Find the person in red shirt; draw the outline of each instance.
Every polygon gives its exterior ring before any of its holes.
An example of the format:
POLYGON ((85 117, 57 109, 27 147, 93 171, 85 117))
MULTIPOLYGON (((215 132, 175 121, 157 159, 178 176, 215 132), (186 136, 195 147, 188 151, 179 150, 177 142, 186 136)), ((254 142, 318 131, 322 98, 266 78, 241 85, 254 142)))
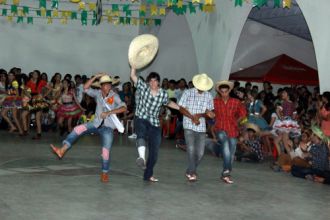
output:
POLYGON ((239 122, 246 116, 247 112, 245 106, 237 99, 229 97, 230 92, 233 88, 233 83, 229 81, 220 81, 216 83, 216 88, 218 95, 214 100, 215 126, 214 128, 218 142, 222 145, 223 164, 222 179, 225 183, 232 184, 233 182, 230 174, 232 170, 232 166, 234 159, 236 149, 237 139, 239 132, 239 122))

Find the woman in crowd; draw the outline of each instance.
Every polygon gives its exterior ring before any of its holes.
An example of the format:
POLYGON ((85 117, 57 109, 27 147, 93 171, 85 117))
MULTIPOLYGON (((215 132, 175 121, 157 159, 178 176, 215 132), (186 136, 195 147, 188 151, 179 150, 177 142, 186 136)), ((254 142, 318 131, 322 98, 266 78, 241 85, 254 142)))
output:
POLYGON ((72 122, 73 119, 79 119, 79 118, 82 114, 84 110, 81 106, 76 97, 75 92, 71 87, 70 85, 70 81, 66 79, 65 78, 62 82, 63 87, 62 87, 60 100, 59 101, 60 105, 58 109, 57 110, 57 117, 58 125, 61 131, 62 136, 64 132, 64 126, 63 124, 64 120, 67 120, 68 131, 71 132, 73 127, 72 122))
POLYGON ((9 132, 13 132, 18 131, 20 135, 23 135, 23 131, 18 118, 18 111, 22 106, 22 101, 20 96, 19 85, 19 84, 15 77, 14 73, 10 72, 9 72, 5 87, 6 87, 7 96, 4 100, 2 104, 3 108, 1 112, 1 114, 3 118, 7 123, 9 127, 9 132), (14 124, 8 116, 8 111, 11 111, 13 119, 14 119, 14 124))

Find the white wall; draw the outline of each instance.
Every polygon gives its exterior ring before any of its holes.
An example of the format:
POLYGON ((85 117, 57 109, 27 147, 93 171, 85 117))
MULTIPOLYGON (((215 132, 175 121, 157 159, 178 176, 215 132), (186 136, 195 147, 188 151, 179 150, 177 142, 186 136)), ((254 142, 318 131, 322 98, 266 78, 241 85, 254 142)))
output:
POLYGON ((231 72, 237 71, 241 68, 246 68, 250 66, 272 58, 281 54, 286 54, 303 63, 317 70, 317 66, 313 43, 303 39, 278 30, 250 20, 248 20, 245 24, 238 42, 232 66, 231 72))
POLYGON ((178 16, 170 12, 167 16, 158 32, 157 36, 159 40, 159 50, 157 56, 151 65, 143 71, 143 75, 147 75, 149 72, 154 71, 158 72, 162 78, 165 77, 177 80, 184 77, 187 81, 191 80, 192 76, 198 73, 198 69, 195 50, 194 45, 189 27, 186 20, 185 16, 178 16))

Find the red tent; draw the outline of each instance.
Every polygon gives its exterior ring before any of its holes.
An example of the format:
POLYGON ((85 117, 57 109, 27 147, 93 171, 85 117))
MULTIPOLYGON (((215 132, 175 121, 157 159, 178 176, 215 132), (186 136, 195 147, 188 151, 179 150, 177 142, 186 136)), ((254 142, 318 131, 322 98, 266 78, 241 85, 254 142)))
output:
POLYGON ((284 54, 273 58, 242 70, 230 74, 230 80, 246 81, 257 82, 261 82, 268 81, 275 84, 298 85, 308 85, 317 86, 319 85, 318 72, 314 69, 284 54))

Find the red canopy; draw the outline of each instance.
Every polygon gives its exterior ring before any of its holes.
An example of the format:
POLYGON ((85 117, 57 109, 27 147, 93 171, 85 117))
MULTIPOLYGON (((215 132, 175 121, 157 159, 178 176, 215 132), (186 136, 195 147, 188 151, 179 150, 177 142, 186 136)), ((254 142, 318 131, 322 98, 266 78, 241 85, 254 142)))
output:
POLYGON ((284 54, 273 58, 242 70, 230 74, 230 80, 246 81, 257 82, 261 82, 268 81, 275 84, 300 85, 310 85, 317 86, 319 85, 318 72, 314 69, 284 54))

